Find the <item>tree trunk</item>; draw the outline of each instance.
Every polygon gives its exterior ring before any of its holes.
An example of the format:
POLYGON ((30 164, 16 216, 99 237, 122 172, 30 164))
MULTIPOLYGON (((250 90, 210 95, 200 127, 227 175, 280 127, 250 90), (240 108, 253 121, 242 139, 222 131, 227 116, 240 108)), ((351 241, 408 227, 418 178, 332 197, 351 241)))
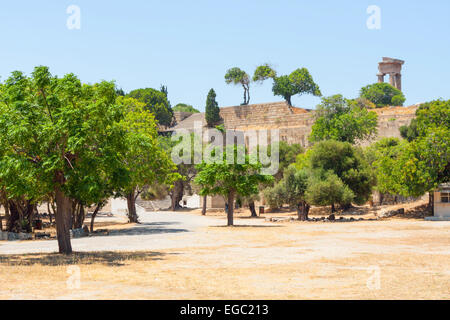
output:
POLYGON ((292 107, 291 98, 291 96, 289 96, 285 98, 287 103, 288 103, 289 107, 292 107))
POLYGON ((429 192, 429 206, 431 209, 431 213, 433 217, 434 215, 434 192, 429 192))
POLYGON ((203 196, 202 212, 203 217, 204 216, 206 215, 207 203, 207 196, 203 196))
POLYGON ((93 233, 94 231, 94 222, 96 217, 98 213, 101 208, 101 204, 98 204, 95 209, 92 215, 91 219, 90 228, 90 232, 93 233))
POLYGON ((258 217, 255 207, 255 202, 253 201, 252 200, 249 204, 249 208, 251 213, 251 217, 258 217))
POLYGON ((9 204, 8 204, 10 212, 9 218, 7 221, 7 231, 12 232, 32 232, 32 221, 33 217, 34 205, 28 200, 9 200, 9 204))
POLYGON ((233 226, 233 222, 234 206, 234 199, 235 195, 233 191, 230 191, 228 195, 228 206, 227 221, 227 225, 229 226, 233 226))
POLYGON ((56 191, 55 197, 56 203, 56 213, 55 217, 56 223, 57 236, 59 249, 59 253, 66 254, 71 254, 72 250, 70 237, 71 215, 71 203, 70 199, 58 187, 56 191))
POLYGON ((126 198, 127 198, 128 214, 128 219, 130 223, 139 223, 136 208, 136 201, 134 193, 134 191, 130 193, 129 193, 126 198))
POLYGON ((52 211, 53 212, 50 207, 50 201, 48 201, 47 204, 47 209, 49 217, 50 224, 52 224, 52 213, 53 215, 52 211))
POLYGON ((5 212, 5 219, 8 221, 10 217, 10 210, 8 201, 7 200, 4 204, 5 212))
POLYGON ((383 204, 384 198, 384 194, 380 192, 379 195, 379 205, 382 206, 383 204))
POLYGON ((81 203, 77 201, 73 207, 74 208, 73 213, 73 228, 76 229, 82 228, 85 218, 85 212, 84 207, 81 203))
POLYGON ((184 191, 184 185, 182 180, 179 180, 174 183, 174 186, 171 197, 171 210, 174 211, 178 210, 180 207, 180 206, 179 202, 182 200, 184 191))
POLYGON ((10 200, 8 205, 10 213, 9 218, 7 221, 7 231, 10 232, 18 231, 17 229, 17 225, 20 220, 20 213, 16 204, 13 200, 10 200))
POLYGON ((298 219, 300 221, 306 221, 309 219, 308 215, 309 213, 310 207, 304 200, 297 205, 297 209, 298 219))
POLYGON ((331 212, 332 214, 336 212, 335 206, 334 202, 331 206, 331 212))
MULTIPOLYGON (((56 215, 56 207, 54 199, 51 199, 51 205, 53 217, 57 216, 56 215)), ((50 223, 52 223, 52 216, 50 216, 50 223)))
POLYGON ((248 85, 247 90, 247 106, 249 104, 250 100, 250 88, 248 85))
POLYGON ((5 218, 7 222, 9 219, 10 214, 9 209, 9 202, 6 196, 5 192, 1 191, 0 192, 0 202, 3 206, 5 210, 5 218))

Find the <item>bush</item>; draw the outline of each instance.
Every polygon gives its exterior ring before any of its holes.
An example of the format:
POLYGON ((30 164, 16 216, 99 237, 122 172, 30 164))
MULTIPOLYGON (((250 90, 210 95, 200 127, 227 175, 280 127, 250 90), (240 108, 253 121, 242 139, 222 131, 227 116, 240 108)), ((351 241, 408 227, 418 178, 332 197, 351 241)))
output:
POLYGON ((269 206, 271 210, 276 210, 283 206, 283 205, 285 201, 286 190, 283 184, 279 183, 274 186, 275 187, 268 188, 263 191, 264 198, 269 206))
POLYGON ((346 205, 351 204, 355 196, 351 189, 343 183, 341 179, 337 175, 333 174, 329 174, 325 179, 323 179, 316 177, 311 179, 308 187, 306 191, 306 198, 308 203, 315 205, 325 206, 330 205, 332 206, 332 212, 334 212, 334 204, 346 205))
POLYGON ((401 91, 387 83, 375 83, 362 88, 360 92, 360 98, 364 98, 367 99, 373 103, 379 108, 387 106, 402 106, 406 99, 401 91))

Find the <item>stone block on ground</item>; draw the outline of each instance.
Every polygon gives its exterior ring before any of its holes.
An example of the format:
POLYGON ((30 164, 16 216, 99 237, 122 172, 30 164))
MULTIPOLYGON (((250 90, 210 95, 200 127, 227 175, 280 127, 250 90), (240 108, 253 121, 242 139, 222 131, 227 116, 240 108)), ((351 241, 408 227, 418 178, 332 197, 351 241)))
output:
POLYGON ((83 228, 78 228, 80 229, 76 229, 70 230, 70 234, 71 238, 78 238, 87 237, 88 235, 83 228))
POLYGON ((379 214, 378 212, 378 219, 388 218, 391 217, 399 215, 404 215, 405 213, 405 209, 403 208, 396 210, 390 210, 384 209, 386 210, 381 210, 379 214))

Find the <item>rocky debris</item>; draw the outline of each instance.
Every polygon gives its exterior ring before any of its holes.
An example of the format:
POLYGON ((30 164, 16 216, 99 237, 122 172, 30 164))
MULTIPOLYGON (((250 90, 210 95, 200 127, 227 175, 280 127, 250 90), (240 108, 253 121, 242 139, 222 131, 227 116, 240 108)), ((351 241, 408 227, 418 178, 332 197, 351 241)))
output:
POLYGON ((109 230, 107 229, 97 229, 99 230, 95 230, 94 233, 97 236, 108 236, 109 234, 109 230))
POLYGON ((385 209, 380 211, 377 215, 377 218, 380 219, 393 217, 399 215, 404 215, 405 213, 405 209, 403 208, 396 210, 389 210, 385 209))
POLYGON ((37 232, 39 233, 35 233, 35 240, 38 240, 43 239, 47 240, 51 238, 51 234, 49 233, 41 232, 37 232))
POLYGON ((296 220, 292 217, 273 217, 269 218, 266 218, 266 221, 273 222, 287 222, 296 220))
POLYGON ((0 240, 5 241, 15 241, 32 240, 33 237, 31 233, 22 233, 6 232, 0 231, 0 240))
POLYGON ((86 233, 85 229, 84 228, 80 228, 78 229, 74 229, 70 230, 70 237, 73 238, 80 238, 89 236, 89 232, 86 233))
MULTIPOLYGON (((335 223, 346 222, 367 221, 375 221, 378 219, 368 219, 360 218, 356 219, 352 217, 348 218, 342 217, 342 216, 338 218, 337 219, 335 215, 331 215, 328 217, 312 217, 307 220, 307 222, 316 222, 335 223)), ((297 221, 299 220, 293 217, 273 217, 269 218, 264 219, 268 222, 290 222, 297 221)))
POLYGON ((56 224, 55 222, 50 223, 48 222, 43 222, 42 225, 43 228, 50 228, 57 225, 56 224))

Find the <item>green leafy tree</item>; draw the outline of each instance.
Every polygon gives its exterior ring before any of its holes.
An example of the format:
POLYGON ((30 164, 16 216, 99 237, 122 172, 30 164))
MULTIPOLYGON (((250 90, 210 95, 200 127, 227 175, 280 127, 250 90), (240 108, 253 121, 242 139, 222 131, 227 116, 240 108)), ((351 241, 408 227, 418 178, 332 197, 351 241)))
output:
POLYGON ((99 182, 94 175, 98 172, 108 172, 114 185, 124 184, 128 182, 127 173, 123 171, 121 166, 116 166, 120 161, 121 151, 124 146, 122 138, 124 132, 114 125, 120 114, 120 110, 115 103, 116 89, 113 82, 103 82, 92 85, 83 85, 72 73, 60 78, 51 75, 47 67, 36 67, 31 77, 26 77, 23 73, 16 71, 6 80, 2 92, 0 106, 0 129, 2 156, 0 170, 0 179, 10 199, 26 197, 29 201, 36 201, 53 192, 57 206, 56 215, 56 226, 59 251, 67 254, 72 252, 69 231, 71 227, 71 199, 74 195, 73 190, 79 190, 76 195, 83 195, 83 188, 97 188, 96 183, 103 183, 103 179, 99 182))
POLYGON ((297 69, 289 75, 277 76, 275 71, 268 64, 257 67, 253 77, 254 81, 258 81, 261 82, 270 78, 274 81, 272 89, 274 95, 283 97, 290 106, 292 106, 291 97, 296 95, 311 94, 315 96, 322 96, 318 85, 314 82, 312 77, 306 68, 297 69))
POLYGON ((286 202, 292 206, 295 206, 297 210, 298 218, 301 221, 307 221, 309 212, 310 206, 307 202, 306 193, 309 183, 309 173, 305 170, 297 170, 294 166, 290 166, 285 170, 283 180, 279 183, 284 184, 284 189, 286 193, 284 198, 286 202))
POLYGON ((186 104, 182 103, 180 103, 173 107, 173 111, 182 112, 196 113, 200 113, 200 111, 196 109, 191 105, 186 104))
POLYGON ((450 101, 436 100, 422 105, 418 108, 416 120, 403 129, 403 136, 409 141, 403 141, 387 148, 382 145, 374 145, 375 151, 381 149, 380 153, 372 152, 377 174, 377 189, 394 194, 400 194, 404 196, 413 196, 418 197, 430 191, 430 205, 433 205, 432 192, 441 183, 450 182, 450 147, 448 141, 450 141, 450 101))
POLYGON ((412 120, 410 124, 407 126, 400 127, 400 132, 403 138, 407 139, 410 142, 414 140, 419 137, 422 137, 426 135, 430 128, 435 128, 439 127, 446 128, 450 128, 450 100, 437 100, 429 102, 420 105, 416 112, 416 118, 412 120))
MULTIPOLYGON (((424 104, 419 107, 416 113, 416 118, 405 131, 407 131, 406 138, 411 142, 408 144, 403 144, 396 162, 396 169, 391 174, 392 179, 402 186, 402 188, 398 188, 400 193, 407 196, 419 196, 427 192, 432 192, 440 183, 450 182, 450 144, 447 142, 450 141, 450 100, 436 100, 424 104)), ((390 174, 387 170, 386 175, 390 174)))
POLYGON ((149 111, 153 113, 155 117, 159 124, 166 126, 171 125, 173 118, 173 111, 168 100, 167 93, 167 88, 163 86, 162 89, 164 92, 153 89, 152 88, 138 89, 132 91, 126 96, 132 98, 133 98, 141 102, 145 103, 145 108, 149 111))
POLYGON ((360 92, 360 97, 368 100, 375 104, 377 108, 388 106, 402 106, 406 99, 401 91, 387 83, 375 83, 362 88, 360 92))
POLYGON ((253 81, 258 82, 262 82, 270 78, 271 79, 275 79, 277 75, 276 71, 268 64, 263 64, 265 65, 258 66, 254 72, 253 81))
POLYGON ((220 195, 227 199, 228 207, 228 227, 233 225, 234 202, 237 196, 246 197, 259 193, 258 187, 260 183, 269 183, 274 179, 270 176, 261 174, 262 166, 260 163, 251 161, 248 154, 245 155, 245 161, 242 165, 237 163, 237 153, 246 151, 235 146, 228 146, 226 150, 223 154, 223 160, 216 163, 203 163, 197 166, 198 172, 194 182, 201 187, 200 195, 220 195), (234 160, 232 164, 227 161, 227 155, 230 151, 234 154, 234 160))
MULTIPOLYGON (((278 151, 279 157, 279 161, 278 172, 274 175, 275 181, 279 181, 283 178, 284 172, 290 165, 295 163, 298 155, 304 153, 304 148, 299 144, 293 143, 295 144, 290 144, 285 141, 280 141, 266 147, 267 149, 266 153, 270 158, 272 148, 275 147, 278 151)), ((263 148, 260 145, 259 148, 263 148)))
POLYGON ((416 139, 419 135, 418 129, 417 126, 417 119, 412 119, 409 125, 402 126, 399 128, 401 136, 409 142, 410 142, 416 139))
POLYGON ((211 89, 208 94, 206 103, 205 112, 205 117, 208 127, 215 127, 221 120, 220 113, 220 109, 216 100, 216 94, 214 90, 215 89, 211 89))
POLYGON ((287 192, 285 188, 285 184, 281 183, 276 183, 274 186, 265 188, 263 191, 263 195, 265 200, 269 206, 270 210, 273 211, 277 210, 282 207, 286 202, 287 204, 286 196, 287 192))
POLYGON ((364 150, 365 156, 368 163, 372 169, 376 179, 376 183, 374 189, 380 193, 380 203, 381 205, 385 194, 400 194, 402 187, 399 180, 395 177, 397 169, 397 162, 400 156, 405 143, 396 138, 382 138, 382 139, 372 144, 364 150))
POLYGON ((377 115, 374 111, 369 111, 365 108, 360 106, 357 101, 347 100, 341 95, 335 95, 330 97, 326 97, 322 99, 322 103, 317 108, 315 114, 316 119, 309 138, 311 142, 316 142, 326 140, 335 140, 344 142, 348 142, 352 144, 373 138, 377 132, 377 115))
POLYGON ((326 174, 325 177, 316 177, 312 178, 305 193, 305 196, 308 202, 311 204, 322 206, 326 206, 331 205, 331 212, 334 213, 335 211, 335 204, 344 204, 351 203, 354 198, 354 193, 337 175, 333 174, 326 174))
POLYGON ((242 105, 248 105, 250 100, 250 78, 248 74, 244 71, 237 67, 236 67, 229 69, 225 75, 225 81, 227 84, 242 85, 242 86, 244 90, 244 101, 242 105))
POLYGON ((365 158, 361 149, 353 146, 347 142, 342 142, 331 140, 327 140, 315 144, 305 155, 302 159, 298 158, 300 163, 298 167, 302 169, 305 168, 312 171, 314 176, 324 179, 330 174, 334 174, 354 193, 354 198, 349 202, 342 202, 341 205, 348 205, 352 202, 359 204, 363 204, 367 201, 371 194, 373 186, 375 182, 372 171, 365 158))
POLYGON ((403 148, 397 163, 395 175, 403 187, 403 195, 419 196, 432 191, 441 183, 450 182, 450 143, 450 129, 443 127, 429 128, 426 134, 414 140, 403 148))
POLYGON ((123 118, 118 124, 122 130, 127 133, 123 137, 126 147, 123 154, 123 159, 121 164, 129 174, 130 179, 127 185, 120 190, 127 199, 129 222, 138 222, 138 218, 136 210, 136 201, 138 196, 144 191, 146 187, 155 183, 170 185, 180 177, 176 172, 176 166, 172 161, 168 153, 164 150, 158 137, 157 127, 154 115, 146 109, 146 105, 133 98, 125 97, 119 97, 117 101, 119 105, 124 106, 125 113, 123 118))

